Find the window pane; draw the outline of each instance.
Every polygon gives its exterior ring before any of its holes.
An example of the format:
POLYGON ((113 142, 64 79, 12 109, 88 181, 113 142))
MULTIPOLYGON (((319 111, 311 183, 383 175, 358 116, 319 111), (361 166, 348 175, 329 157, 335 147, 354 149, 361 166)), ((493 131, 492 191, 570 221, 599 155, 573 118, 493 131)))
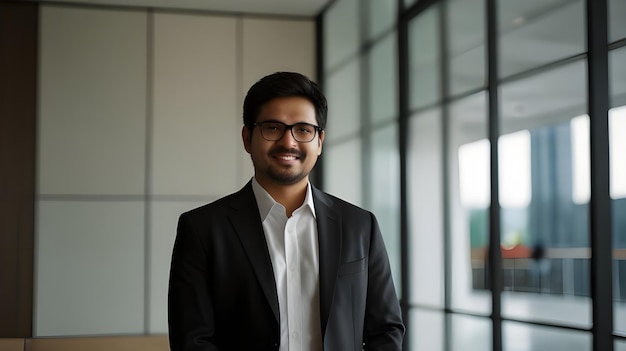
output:
POLYGON ((584 0, 538 0, 532 1, 500 0, 498 4, 499 55, 500 59, 499 74, 501 78, 584 52, 586 33, 585 27, 584 0))
POLYGON ((397 60, 396 33, 394 31, 376 44, 369 53, 368 67, 369 75, 369 88, 368 109, 370 116, 370 120, 374 123, 397 118, 398 113, 397 86, 397 60))
POLYGON ((481 92, 458 101, 450 105, 449 140, 449 190, 451 243, 451 308, 486 314, 491 312, 491 295, 487 287, 485 264, 486 252, 488 241, 488 213, 490 193, 489 170, 489 144, 487 140, 487 127, 486 94, 481 92))
MULTIPOLYGON (((444 237, 442 220, 443 216, 443 189, 441 119, 440 109, 434 109, 410 117, 410 124, 407 179, 409 179, 409 228, 410 241, 411 291, 410 304, 416 304, 443 307, 444 262, 443 257, 443 243, 444 237)), ((437 348, 424 348, 429 351, 437 348)))
POLYGON ((360 65, 358 59, 339 69, 326 77, 326 88, 325 90, 328 101, 328 119, 325 134, 325 143, 344 140, 347 137, 352 137, 356 136, 361 127, 361 112, 360 105, 361 101, 360 86, 361 82, 360 75, 360 65))
POLYGON ((626 17, 626 1, 622 0, 609 0, 608 4, 609 8, 609 42, 613 42, 621 39, 626 38, 626 21, 624 20, 626 17))
POLYGON ((409 57, 410 101, 410 108, 414 109, 438 102, 440 99, 440 76, 441 62, 440 57, 439 14, 437 5, 433 5, 409 22, 409 57))
POLYGON ((609 74, 610 80, 611 106, 614 107, 626 105, 626 63, 626 46, 616 50, 609 51, 609 74))
MULTIPOLYGON (((609 133, 610 174, 610 192, 612 200, 613 238, 614 251, 613 255, 614 297, 615 304, 614 311, 614 329, 619 332, 626 333, 626 161, 626 112, 626 68, 622 62, 626 62, 626 47, 609 52, 610 65, 609 69, 612 108, 609 112, 609 133)), ((622 347, 626 350, 626 346, 622 347)))
POLYGON ((504 291, 502 297, 503 315, 510 318, 565 324, 586 327, 591 326, 590 285, 590 264, 588 218, 589 184, 589 120, 586 114, 586 69, 584 61, 578 61, 553 70, 501 86, 501 107, 500 168, 501 234, 503 262, 504 291))
POLYGON ((371 181, 368 202, 368 207, 377 217, 385 242, 388 253, 395 285, 399 294, 401 290, 401 282, 400 278, 401 268, 400 245, 400 229, 399 225, 400 203, 399 194, 400 168, 397 131, 397 125, 395 123, 373 132, 371 138, 372 146, 369 172, 371 181))
POLYGON ((444 350, 444 340, 445 336, 444 332, 445 314, 439 311, 426 310, 422 309, 412 309, 410 312, 410 317, 411 323, 408 327, 407 333, 410 335, 410 350, 421 351, 419 350, 429 351, 444 350))
POLYGON ((591 351, 592 347, 591 342, 592 338, 590 333, 586 332, 536 326, 520 323, 504 321, 503 324, 503 349, 507 351, 531 351, 540 350, 563 351, 591 351))
POLYGON ((323 153, 324 171, 324 190, 358 206, 363 206, 362 197, 362 191, 361 142, 361 138, 355 138, 339 144, 325 145, 323 153))
POLYGON ((449 0, 447 6, 448 44, 447 52, 449 56, 449 85, 450 95, 456 95, 485 86, 485 69, 486 65, 485 50, 485 0, 449 0))
POLYGON ((365 27, 367 32, 367 39, 370 40, 384 32, 393 28, 395 24, 397 13, 397 0, 367 0, 366 4, 368 11, 368 22, 365 27))
POLYGON ((360 1, 356 0, 338 0, 333 2, 332 6, 326 11, 323 17, 323 36, 325 72, 333 68, 342 61, 357 53, 360 44, 359 23, 359 7, 360 1))
POLYGON ((451 329, 452 338, 451 343, 451 351, 479 351, 492 350, 492 323, 490 319, 486 318, 481 318, 462 315, 451 315, 452 324, 451 329))
POLYGON ((583 115, 587 112, 586 102, 587 98, 586 61, 576 61, 553 70, 521 80, 515 81, 501 86, 501 102, 500 111, 502 118, 501 134, 505 134, 525 129, 536 128, 562 123, 568 123, 572 117, 583 115))

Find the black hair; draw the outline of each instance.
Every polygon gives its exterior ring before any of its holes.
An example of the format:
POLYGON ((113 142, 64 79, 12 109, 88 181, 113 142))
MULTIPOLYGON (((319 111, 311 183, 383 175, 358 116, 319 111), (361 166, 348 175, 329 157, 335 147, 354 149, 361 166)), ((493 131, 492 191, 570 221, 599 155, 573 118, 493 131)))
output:
POLYGON ((316 120, 319 127, 325 128, 327 116, 327 101, 318 85, 307 77, 301 74, 292 72, 276 72, 262 78, 253 85, 249 90, 244 100, 243 109, 243 124, 250 127, 255 123, 261 108, 264 104, 276 98, 285 97, 292 97, 296 96, 306 98, 314 105, 316 113, 316 120))

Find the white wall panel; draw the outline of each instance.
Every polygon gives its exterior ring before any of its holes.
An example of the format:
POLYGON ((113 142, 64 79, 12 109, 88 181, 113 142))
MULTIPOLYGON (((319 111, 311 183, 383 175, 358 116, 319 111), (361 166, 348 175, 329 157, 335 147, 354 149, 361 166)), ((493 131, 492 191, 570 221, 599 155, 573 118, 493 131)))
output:
POLYGON ((38 205, 35 307, 35 336, 125 334, 144 333, 144 206, 142 202, 120 202, 110 201, 98 202, 76 201, 40 201, 38 205))
POLYGON ((38 190, 40 194, 144 194, 145 150, 147 17, 143 12, 47 6, 42 4, 40 16, 40 80, 38 190))
POLYGON ((222 195, 237 189, 238 161, 241 157, 241 123, 237 107, 240 103, 237 99, 236 19, 232 17, 219 17, 179 14, 156 13, 154 19, 154 75, 152 161, 152 192, 161 195, 222 195))
POLYGON ((305 75, 314 80, 316 79, 315 60, 315 24, 313 20, 284 20, 253 18, 243 18, 243 81, 244 93, 252 84, 265 75, 279 71, 294 71, 305 75))
POLYGON ((152 334, 158 334, 167 333, 168 329, 167 318, 167 304, 169 273, 172 251, 176 233, 179 215, 184 212, 209 202, 210 201, 159 201, 151 203, 150 208, 151 218, 150 223, 151 233, 149 242, 150 268, 150 282, 148 295, 150 300, 149 309, 149 323, 148 332, 152 334))
POLYGON ((36 244, 35 336, 167 333, 167 295, 170 261, 178 217, 183 212, 240 188, 253 174, 251 161, 243 149, 241 137, 243 99, 249 86, 263 75, 282 70, 297 71, 315 79, 315 21, 217 16, 203 14, 154 12, 135 10, 42 5, 41 18, 39 174, 36 244), (144 194, 146 171, 149 181, 148 194, 144 194))

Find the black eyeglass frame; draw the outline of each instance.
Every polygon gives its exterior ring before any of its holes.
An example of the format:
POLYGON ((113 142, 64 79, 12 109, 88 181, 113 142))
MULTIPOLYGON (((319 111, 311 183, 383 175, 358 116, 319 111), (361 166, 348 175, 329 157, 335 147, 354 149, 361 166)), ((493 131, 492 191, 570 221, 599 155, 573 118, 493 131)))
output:
POLYGON ((313 141, 319 133, 323 132, 323 128, 316 125, 304 122, 301 122, 289 125, 279 121, 269 120, 267 121, 252 123, 251 127, 260 126, 261 135, 265 140, 270 141, 275 141, 279 140, 283 138, 286 131, 289 129, 294 140, 300 143, 307 143, 313 141), (281 125, 284 127, 280 135, 277 139, 269 139, 264 135, 263 130, 263 125, 269 123, 281 125), (303 140, 305 141, 299 140, 296 136, 293 131, 293 127, 297 126, 304 126, 313 127, 315 131, 312 136, 310 140, 303 140))

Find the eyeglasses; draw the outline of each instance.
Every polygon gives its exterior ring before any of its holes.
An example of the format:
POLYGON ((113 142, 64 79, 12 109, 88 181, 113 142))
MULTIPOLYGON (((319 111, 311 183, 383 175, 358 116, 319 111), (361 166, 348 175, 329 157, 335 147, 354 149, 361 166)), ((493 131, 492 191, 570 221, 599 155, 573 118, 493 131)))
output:
POLYGON ((261 131, 263 138, 269 141, 275 141, 279 140, 283 137, 286 130, 289 129, 293 137, 297 142, 304 143, 312 141, 315 137, 317 132, 323 131, 323 128, 309 123, 297 123, 292 125, 288 125, 277 121, 268 121, 255 123, 251 126, 259 126, 261 131))

